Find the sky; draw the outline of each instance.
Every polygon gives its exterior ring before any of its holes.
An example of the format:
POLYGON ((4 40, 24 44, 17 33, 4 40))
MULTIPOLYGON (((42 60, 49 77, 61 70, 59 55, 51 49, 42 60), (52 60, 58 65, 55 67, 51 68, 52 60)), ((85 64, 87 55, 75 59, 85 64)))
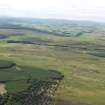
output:
POLYGON ((0 16, 7 16, 20 17, 24 17, 41 18, 51 18, 62 19, 79 20, 90 20, 101 21, 105 21, 105 0, 0 0, 0 16))

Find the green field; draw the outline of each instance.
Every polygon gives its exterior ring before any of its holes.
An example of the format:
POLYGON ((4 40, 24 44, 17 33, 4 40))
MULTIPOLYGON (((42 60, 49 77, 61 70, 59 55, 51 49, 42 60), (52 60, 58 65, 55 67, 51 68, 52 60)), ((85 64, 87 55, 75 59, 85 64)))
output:
POLYGON ((55 78, 61 78, 62 74, 61 73, 54 70, 46 70, 38 68, 26 66, 21 66, 15 65, 11 66, 13 63, 9 61, 5 61, 1 60, 0 63, 1 67, 0 65, 0 81, 5 83, 6 84, 6 88, 9 94, 10 93, 15 93, 20 92, 26 89, 27 89, 30 84, 31 83, 29 83, 26 81, 32 80, 49 81, 55 78))
MULTIPOLYGON (((88 33, 86 32, 91 30, 86 27, 78 27, 80 26, 72 27, 66 27, 65 31, 70 32, 69 37, 62 34, 61 35, 57 33, 52 33, 50 29, 43 26, 42 24, 41 29, 50 30, 51 33, 34 31, 33 30, 29 30, 21 29, 21 31, 18 30, 20 29, 0 29, 0 35, 5 35, 6 37, 2 39, 0 39, 0 59, 3 60, 13 61, 21 67, 25 68, 24 69, 23 71, 12 71, 14 76, 10 76, 11 72, 6 72, 8 76, 5 77, 5 80, 9 78, 17 77, 17 79, 24 79, 28 77, 26 71, 33 73, 32 77, 45 78, 44 76, 50 76, 49 71, 50 70, 56 70, 62 73, 65 77, 60 86, 59 89, 56 94, 56 100, 61 101, 67 102, 71 105, 70 102, 74 105, 104 105, 105 103, 105 49, 105 34, 104 36, 105 31, 105 27, 103 25, 103 30, 101 30, 101 28, 93 26, 92 32, 88 33), (21 32, 21 35, 18 35, 18 32, 21 32), (81 34, 77 35, 77 34, 81 32, 82 32, 82 36, 81 34), (33 72, 37 71, 37 73, 36 74, 33 72), (94 27, 97 28, 95 31, 94 27), (74 35, 71 34, 74 33, 74 35)), ((12 83, 12 81, 8 86, 8 82, 7 84, 7 88, 8 88, 10 92, 12 88, 15 91, 16 88, 20 88, 20 87, 24 88, 23 83, 25 81, 21 81, 21 84, 17 86, 12 83)), ((0 80, 4 79, 5 73, 4 75, 4 71, 0 71, 0 80)), ((38 29, 41 28, 36 25, 34 26, 38 28, 38 29)), ((58 29, 57 28, 52 26, 52 28, 58 29)), ((59 25, 57 26, 59 30, 59 25)))

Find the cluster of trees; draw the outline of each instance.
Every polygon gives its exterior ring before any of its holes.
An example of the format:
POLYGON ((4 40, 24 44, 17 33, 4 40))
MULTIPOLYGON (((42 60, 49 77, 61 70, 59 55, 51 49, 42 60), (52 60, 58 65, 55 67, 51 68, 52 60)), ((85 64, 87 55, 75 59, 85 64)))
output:
POLYGON ((52 105, 54 102, 54 96, 55 92, 57 89, 59 85, 59 84, 63 77, 59 79, 54 79, 49 81, 37 80, 28 80, 29 83, 30 81, 30 86, 27 88, 28 89, 21 92, 12 94, 7 93, 4 95, 0 96, 0 105, 52 105))

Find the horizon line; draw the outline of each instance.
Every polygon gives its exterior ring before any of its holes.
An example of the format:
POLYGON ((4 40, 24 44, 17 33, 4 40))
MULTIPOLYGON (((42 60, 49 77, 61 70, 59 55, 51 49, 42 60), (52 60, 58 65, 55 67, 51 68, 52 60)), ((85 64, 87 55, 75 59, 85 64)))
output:
POLYGON ((19 16, 0 16, 0 18, 12 18, 25 19, 35 19, 48 20, 57 20, 61 21, 59 20, 68 21, 76 21, 80 22, 78 21, 84 22, 88 22, 101 23, 105 23, 105 21, 104 20, 100 20, 96 19, 98 20, 88 19, 81 19, 83 18, 79 19, 74 18, 76 19, 72 18, 73 19, 60 18, 54 18, 40 17, 33 17, 19 16))

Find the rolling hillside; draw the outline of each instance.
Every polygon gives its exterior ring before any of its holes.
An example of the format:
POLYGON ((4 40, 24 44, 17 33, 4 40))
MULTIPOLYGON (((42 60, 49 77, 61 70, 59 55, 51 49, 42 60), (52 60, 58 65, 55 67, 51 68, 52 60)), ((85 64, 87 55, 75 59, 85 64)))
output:
MULTIPOLYGON (((78 21, 53 20, 27 19, 23 21, 22 19, 12 19, 8 18, 10 19, 3 19, 6 20, 1 22, 0 25, 0 60, 7 60, 12 61, 19 65, 20 66, 27 66, 37 68, 41 68, 42 71, 47 70, 56 70, 62 73, 65 77, 59 88, 59 89, 56 94, 56 99, 60 105, 95 105, 104 105, 105 103, 105 99, 104 101, 105 95, 105 24, 92 22, 78 21)), ((43 72, 41 75, 44 76, 43 72)), ((1 77, 0 75, 0 79, 2 80, 1 77)), ((25 74, 24 77, 26 77, 25 74)), ((9 89, 11 89, 10 86, 9 89)), ((5 77, 4 75, 3 78, 5 77)))

